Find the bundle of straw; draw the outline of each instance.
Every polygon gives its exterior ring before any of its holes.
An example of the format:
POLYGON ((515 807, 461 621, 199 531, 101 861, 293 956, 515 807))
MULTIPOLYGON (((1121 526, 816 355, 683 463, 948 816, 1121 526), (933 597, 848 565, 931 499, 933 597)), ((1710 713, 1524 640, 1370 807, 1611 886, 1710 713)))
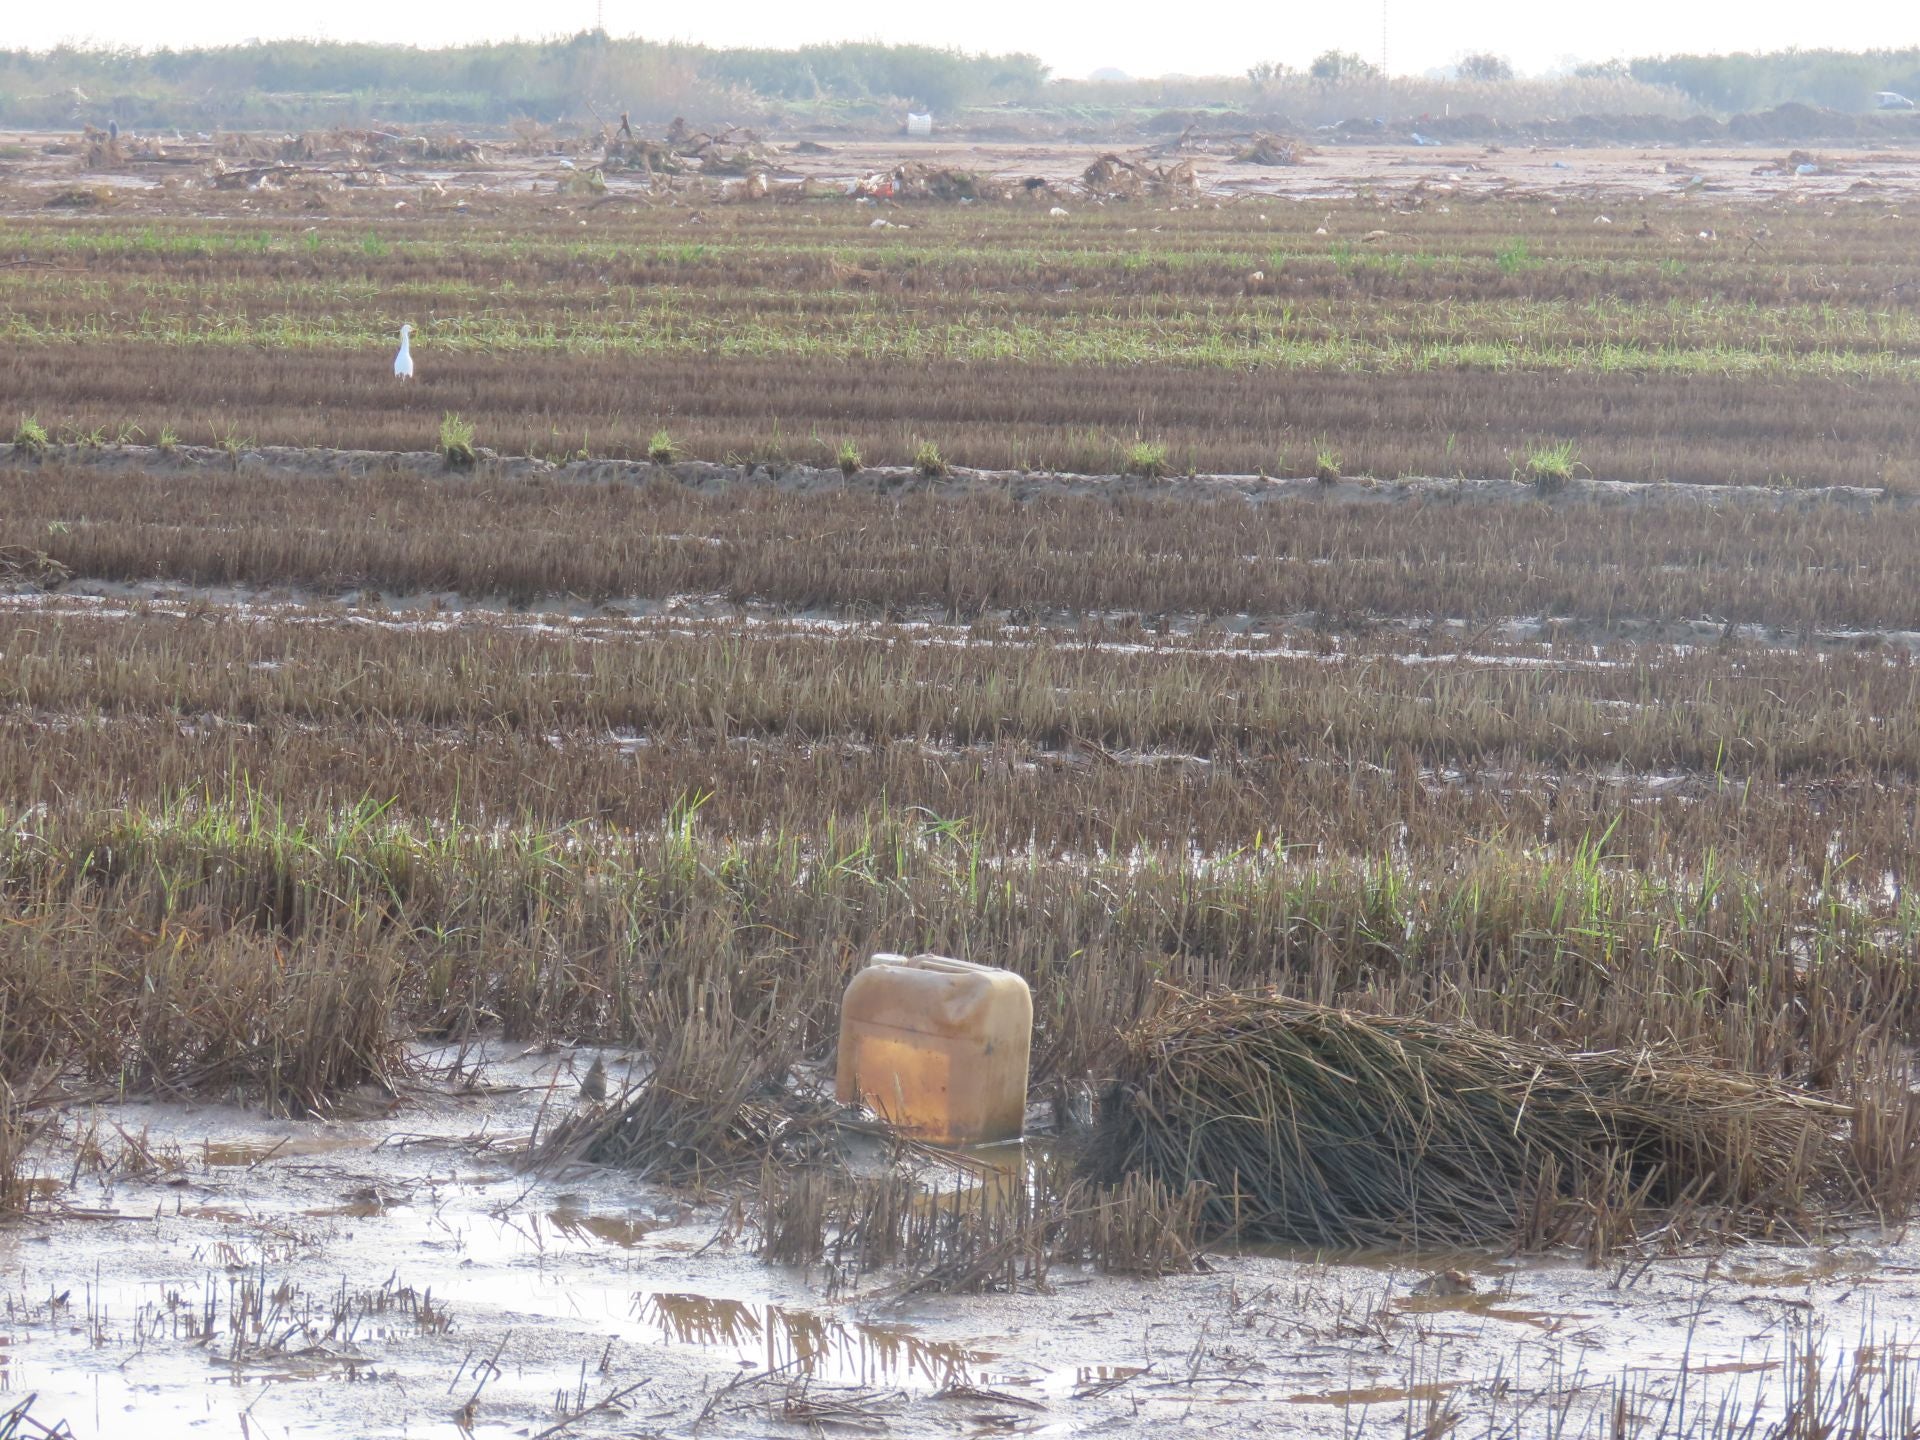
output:
POLYGON ((1197 1180, 1210 1188, 1204 1219, 1209 1233, 1331 1247, 1545 1241, 1548 1212, 1638 1205, 1727 1207, 1738 1218, 1814 1211, 1844 1190, 1844 1152, 1834 1128, 1849 1109, 1792 1087, 1668 1051, 1567 1053, 1464 1026, 1352 1013, 1270 995, 1228 994, 1202 999, 1177 997, 1129 1036, 1085 1164, 1094 1178, 1109 1183, 1137 1173, 1177 1190, 1197 1180))

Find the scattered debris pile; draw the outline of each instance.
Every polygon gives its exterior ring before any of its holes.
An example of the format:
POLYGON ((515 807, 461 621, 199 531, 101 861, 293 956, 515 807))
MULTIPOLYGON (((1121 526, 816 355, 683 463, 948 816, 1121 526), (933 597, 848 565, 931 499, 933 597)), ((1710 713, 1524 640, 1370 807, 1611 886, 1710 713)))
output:
POLYGON ((676 154, 665 142, 638 136, 620 136, 608 142, 603 161, 605 167, 643 170, 653 174, 683 174, 697 172, 698 166, 676 154))
POLYGON ((714 177, 737 177, 762 173, 778 167, 778 156, 764 145, 753 131, 727 125, 714 132, 692 130, 683 118, 676 118, 661 139, 637 136, 625 125, 606 141, 602 163, 608 169, 640 169, 650 173, 670 175, 699 174, 714 177))
POLYGON ((287 188, 297 183, 312 183, 315 178, 325 182, 323 172, 311 171, 297 165, 277 162, 236 166, 229 165, 224 159, 216 157, 206 176, 217 190, 249 190, 287 188))
POLYGON ((378 130, 353 130, 344 128, 284 137, 274 158, 290 162, 346 164, 441 164, 482 163, 488 158, 484 147, 475 141, 455 134, 416 135, 407 136, 378 130))
MULTIPOLYGON (((1204 143, 1195 137, 1199 128, 1199 121, 1188 121, 1178 134, 1156 146, 1151 153, 1162 156, 1191 153, 1205 149, 1204 143)), ((1148 128, 1162 128, 1149 124, 1148 128)))
POLYGON ((112 203, 113 191, 103 186, 87 187, 76 186, 60 188, 45 201, 45 209, 90 209, 102 207, 112 203))
POLYGON ((1014 188, 1003 180, 978 172, 908 161, 881 175, 869 176, 856 187, 856 194, 901 200, 955 203, 962 201, 1001 200, 1011 198, 1014 188))
POLYGON ((1123 1061, 1105 1100, 1086 1163, 1089 1177, 1108 1184, 1136 1174, 1174 1188, 1197 1182, 1211 1187, 1203 1217, 1211 1233, 1330 1247, 1517 1243, 1529 1248, 1581 1239, 1597 1250, 1632 1239, 1637 1209, 1714 1207, 1733 1225, 1834 1212, 1858 1192, 1837 1130, 1851 1108, 1782 1083, 1668 1051, 1567 1053, 1464 1026, 1352 1013, 1270 995, 1226 994, 1201 1000, 1180 996, 1126 1038, 1123 1061))
POLYGON ((382 186, 391 182, 388 166, 474 164, 487 162, 487 151, 477 142, 452 133, 407 135, 375 130, 338 128, 277 136, 241 134, 168 140, 152 137, 106 136, 88 148, 89 162, 95 168, 117 159, 141 163, 204 165, 204 178, 214 189, 236 191, 285 189, 337 190, 345 186, 382 186))
POLYGON ((1275 167, 1298 165, 1315 152, 1311 148, 1299 140, 1262 132, 1253 135, 1232 157, 1235 162, 1275 167))
POLYGON ((1753 169, 1752 174, 1759 176, 1787 175, 1808 176, 1840 173, 1844 166, 1827 157, 1814 154, 1803 149, 1796 149, 1783 157, 1763 163, 1753 169))
POLYGON ((1199 185, 1192 161, 1182 160, 1166 165, 1156 165, 1140 160, 1129 159, 1115 153, 1105 153, 1096 158, 1082 173, 1081 182, 1087 192, 1098 199, 1125 200, 1148 197, 1189 196, 1198 192, 1199 185))

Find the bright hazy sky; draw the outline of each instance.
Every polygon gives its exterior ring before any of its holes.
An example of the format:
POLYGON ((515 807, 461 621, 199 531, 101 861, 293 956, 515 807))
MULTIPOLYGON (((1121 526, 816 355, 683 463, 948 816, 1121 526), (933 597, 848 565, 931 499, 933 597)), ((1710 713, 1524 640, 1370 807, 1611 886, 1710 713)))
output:
MULTIPOLYGON (((873 39, 1036 53, 1064 77, 1111 65, 1135 75, 1239 73, 1255 60, 1273 59, 1299 66, 1325 48, 1353 49, 1377 60, 1381 43, 1381 0, 1310 5, 1189 0, 1184 3, 1047 4, 1045 0, 844 0, 832 5, 799 0, 739 0, 703 7, 644 0, 604 0, 604 24, 611 33, 711 43, 784 46, 840 39, 873 39)), ((1920 4, 1883 0, 1843 0, 1833 5, 1725 0, 1387 0, 1389 66, 1395 73, 1419 73, 1480 49, 1505 54, 1524 72, 1546 71, 1570 61, 1668 52, 1811 47, 1899 47, 1920 44, 1920 4)), ((148 48, 300 36, 432 44, 570 33, 595 23, 595 0, 551 0, 539 5, 497 0, 326 0, 294 6, 249 0, 93 0, 65 6, 10 0, 0 46, 42 48, 68 40, 148 48)))

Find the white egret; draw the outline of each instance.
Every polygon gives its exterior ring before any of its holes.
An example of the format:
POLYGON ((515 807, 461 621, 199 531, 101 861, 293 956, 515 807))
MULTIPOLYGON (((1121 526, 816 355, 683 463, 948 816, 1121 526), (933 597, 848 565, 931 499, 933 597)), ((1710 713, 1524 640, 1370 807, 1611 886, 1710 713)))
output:
POLYGON ((409 340, 411 329, 411 324, 403 324, 401 329, 400 346, 394 362, 394 373, 397 378, 410 381, 414 376, 414 367, 409 340))

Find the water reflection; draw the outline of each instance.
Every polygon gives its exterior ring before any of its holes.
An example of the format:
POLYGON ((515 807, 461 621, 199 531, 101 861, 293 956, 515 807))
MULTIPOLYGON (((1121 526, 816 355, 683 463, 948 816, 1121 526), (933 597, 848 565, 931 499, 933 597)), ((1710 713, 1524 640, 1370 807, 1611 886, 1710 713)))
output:
POLYGON ((803 1378, 861 1386, 896 1386, 937 1389, 970 1380, 977 1368, 997 1357, 953 1343, 929 1341, 908 1327, 844 1321, 808 1310, 688 1293, 655 1293, 639 1297, 635 1308, 643 1324, 656 1328, 665 1342, 709 1348, 732 1348, 742 1363, 803 1378))

